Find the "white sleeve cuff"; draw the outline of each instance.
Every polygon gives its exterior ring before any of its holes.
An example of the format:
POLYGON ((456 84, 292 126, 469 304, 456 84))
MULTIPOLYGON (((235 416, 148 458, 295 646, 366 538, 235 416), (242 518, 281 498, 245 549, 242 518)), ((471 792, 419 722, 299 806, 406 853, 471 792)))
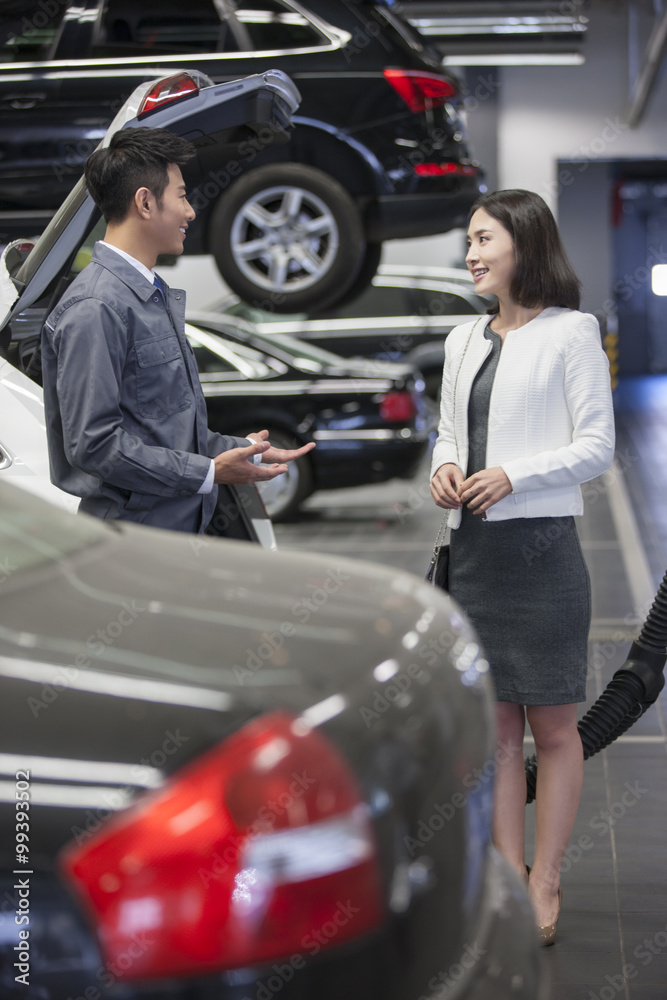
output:
POLYGON ((211 492, 214 484, 215 464, 213 459, 211 459, 209 470, 205 479, 198 491, 198 494, 207 494, 211 492))
MULTIPOLYGON (((255 453, 252 457, 253 465, 257 465, 261 464, 262 453, 255 453)), ((257 443, 252 439, 246 438, 249 445, 257 443)))

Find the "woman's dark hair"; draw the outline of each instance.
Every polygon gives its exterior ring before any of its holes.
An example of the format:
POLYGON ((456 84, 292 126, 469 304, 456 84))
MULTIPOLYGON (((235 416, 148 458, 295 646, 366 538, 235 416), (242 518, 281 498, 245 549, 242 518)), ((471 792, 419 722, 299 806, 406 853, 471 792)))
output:
MULTIPOLYGON (((581 284, 566 255, 554 217, 544 200, 534 192, 520 189, 507 189, 481 196, 472 207, 470 215, 481 209, 498 221, 509 233, 514 244, 515 268, 509 292, 514 301, 527 308, 556 306, 571 309, 580 309, 581 284)), ((488 312, 497 312, 499 308, 495 307, 488 312)))
POLYGON ((112 137, 108 146, 94 151, 86 162, 84 170, 87 188, 108 223, 121 223, 126 217, 137 190, 145 186, 153 193, 160 209, 165 189, 169 183, 168 164, 183 166, 196 154, 195 146, 185 140, 163 129, 130 128, 116 132, 112 137))

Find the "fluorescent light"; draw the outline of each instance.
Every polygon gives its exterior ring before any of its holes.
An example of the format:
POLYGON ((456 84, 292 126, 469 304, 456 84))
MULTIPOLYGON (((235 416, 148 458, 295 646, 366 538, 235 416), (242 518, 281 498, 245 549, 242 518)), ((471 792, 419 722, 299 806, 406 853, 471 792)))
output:
POLYGON ((540 66, 561 65, 581 65, 586 61, 581 53, 552 53, 548 54, 530 53, 519 54, 505 53, 481 53, 479 54, 464 54, 445 56, 441 63, 446 66, 470 66, 474 65, 509 66, 536 65, 540 66))
POLYGON ((667 296, 667 264, 659 264, 652 267, 651 277, 652 281, 652 289, 653 293, 659 296, 667 296))

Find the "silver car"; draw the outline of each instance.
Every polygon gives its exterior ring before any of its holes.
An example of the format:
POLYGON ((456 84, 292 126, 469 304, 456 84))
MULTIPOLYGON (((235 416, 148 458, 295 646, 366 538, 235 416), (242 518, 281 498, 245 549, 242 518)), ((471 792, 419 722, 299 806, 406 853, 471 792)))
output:
POLYGON ((0 796, 0 993, 3 998, 173 1000, 253 1000, 349 997, 362 1000, 540 1000, 546 996, 532 913, 523 887, 491 845, 494 761, 493 704, 487 664, 467 620, 444 594, 408 573, 338 557, 267 551, 259 546, 96 520, 68 513, 0 481, 0 702, 3 708, 0 796))
POLYGON ((324 311, 286 315, 255 308, 231 294, 216 303, 215 312, 235 315, 253 322, 259 332, 275 335, 285 333, 346 357, 363 357, 369 360, 369 371, 377 362, 396 361, 408 363, 423 373, 427 395, 438 399, 444 358, 444 340, 453 327, 487 311, 495 298, 477 294, 467 271, 461 269, 402 265, 381 265, 370 284, 356 295, 348 294, 343 301, 324 311))

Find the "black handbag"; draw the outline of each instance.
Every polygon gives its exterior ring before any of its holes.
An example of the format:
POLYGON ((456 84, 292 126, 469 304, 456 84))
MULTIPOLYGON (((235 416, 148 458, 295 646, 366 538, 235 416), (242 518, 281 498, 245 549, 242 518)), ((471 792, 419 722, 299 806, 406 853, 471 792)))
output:
POLYGON ((450 549, 449 544, 443 544, 435 547, 426 576, 427 582, 431 583, 445 591, 448 591, 449 563, 450 549))
MULTIPOLYGON (((431 561, 426 574, 426 581, 448 592, 450 549, 449 544, 445 544, 445 538, 448 525, 450 511, 448 510, 444 513, 432 554, 431 561)), ((464 359, 473 333, 479 324, 479 319, 470 330, 461 358, 454 383, 452 411, 455 419, 456 396, 458 381, 464 359)), ((458 444, 455 440, 457 454, 458 458, 458 444)))

